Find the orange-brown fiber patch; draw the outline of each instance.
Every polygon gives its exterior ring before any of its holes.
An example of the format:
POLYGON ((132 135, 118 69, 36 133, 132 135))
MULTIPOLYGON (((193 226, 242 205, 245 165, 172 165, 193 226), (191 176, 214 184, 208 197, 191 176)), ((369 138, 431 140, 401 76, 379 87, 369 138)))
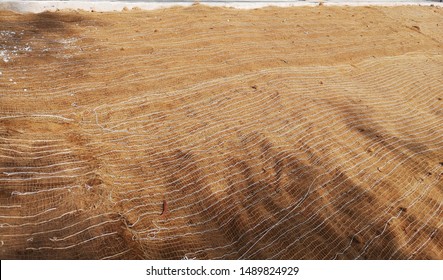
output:
POLYGON ((443 259, 443 9, 435 7, 309 7, 242 10, 195 5, 191 7, 108 13, 69 11, 22 14, 0 11, 0 259, 7 259, 343 259, 443 259))

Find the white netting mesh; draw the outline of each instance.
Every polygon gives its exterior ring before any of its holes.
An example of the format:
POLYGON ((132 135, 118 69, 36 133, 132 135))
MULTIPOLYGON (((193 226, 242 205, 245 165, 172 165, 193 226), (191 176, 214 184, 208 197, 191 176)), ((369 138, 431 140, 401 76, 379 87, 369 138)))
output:
POLYGON ((443 25, 443 10, 431 7, 365 8, 307 8, 245 11, 196 7, 192 8, 106 14, 70 12, 21 15, 0 11, 0 55, 7 53, 0 65, 0 258, 75 258, 238 259, 276 258, 337 259, 369 258, 384 259, 443 258, 442 212, 443 190, 443 81, 442 30, 434 27, 443 25))

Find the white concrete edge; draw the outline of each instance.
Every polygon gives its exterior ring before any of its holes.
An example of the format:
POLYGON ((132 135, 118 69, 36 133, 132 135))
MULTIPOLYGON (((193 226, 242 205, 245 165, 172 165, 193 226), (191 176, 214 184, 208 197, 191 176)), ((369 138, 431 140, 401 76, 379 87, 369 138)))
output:
MULTIPOLYGON (((129 9, 138 8, 145 10, 151 10, 176 6, 190 6, 194 4, 190 2, 120 2, 102 1, 98 2, 76 1, 8 1, 6 2, 0 2, 0 10, 8 10, 23 13, 37 13, 47 11, 53 11, 67 9, 102 12, 117 11, 121 11, 125 8, 129 9)), ((321 1, 310 0, 290 3, 286 1, 276 2, 243 2, 242 1, 206 2, 202 1, 202 4, 210 6, 219 6, 236 8, 241 9, 249 9, 260 8, 270 6, 286 7, 305 6, 317 6, 321 1)), ((404 2, 351 2, 347 3, 339 2, 333 2, 333 0, 323 4, 326 6, 403 6, 407 5, 434 6, 443 7, 443 3, 439 2, 412 2, 408 3, 404 2)))

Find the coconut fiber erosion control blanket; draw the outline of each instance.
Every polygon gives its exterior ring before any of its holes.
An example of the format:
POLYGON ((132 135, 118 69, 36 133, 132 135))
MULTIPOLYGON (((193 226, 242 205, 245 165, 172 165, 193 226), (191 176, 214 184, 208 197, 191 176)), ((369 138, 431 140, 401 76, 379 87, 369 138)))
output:
POLYGON ((72 10, 22 14, 6 11, 0 13, 0 259, 421 259, 443 259, 443 9, 438 7, 403 6, 266 8, 245 10, 194 5, 149 11, 137 9, 103 13, 72 10))

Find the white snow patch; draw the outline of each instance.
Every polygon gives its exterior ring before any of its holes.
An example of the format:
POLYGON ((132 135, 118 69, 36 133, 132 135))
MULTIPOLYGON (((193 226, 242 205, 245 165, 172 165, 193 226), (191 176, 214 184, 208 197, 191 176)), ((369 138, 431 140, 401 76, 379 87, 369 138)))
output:
POLYGON ((21 53, 27 52, 31 52, 32 50, 31 46, 27 43, 23 46, 17 45, 10 45, 6 43, 8 43, 20 40, 17 40, 22 38, 18 37, 23 35, 23 31, 17 35, 17 33, 13 31, 1 30, 0 31, 0 42, 3 44, 0 44, 0 59, 4 61, 3 62, 7 63, 11 61, 14 57, 18 57, 21 53))
POLYGON ((0 58, 6 63, 10 61, 10 57, 7 51, 5 50, 0 50, 0 58))
POLYGON ((3 37, 8 37, 10 38, 15 37, 13 36, 17 33, 13 31, 0 31, 0 36, 3 37))

